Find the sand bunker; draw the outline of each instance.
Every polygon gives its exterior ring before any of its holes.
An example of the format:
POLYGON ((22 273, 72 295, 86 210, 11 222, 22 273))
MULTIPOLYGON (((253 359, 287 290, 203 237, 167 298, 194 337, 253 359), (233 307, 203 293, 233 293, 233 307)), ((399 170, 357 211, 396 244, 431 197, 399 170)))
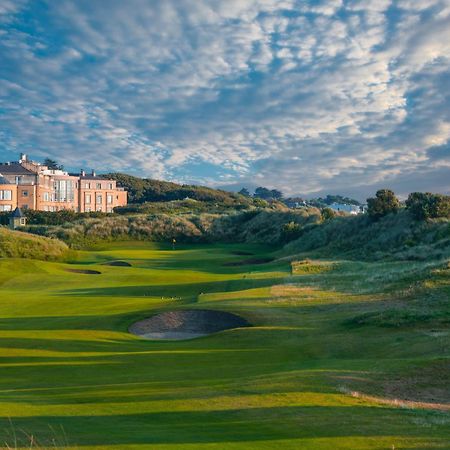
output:
POLYGON ((125 261, 109 261, 111 262, 106 262, 102 264, 105 265, 112 266, 125 267, 129 267, 133 266, 129 263, 125 261))
POLYGON ((150 339, 177 340, 191 339, 229 329, 251 326, 248 322, 241 317, 231 313, 221 311, 205 310, 179 310, 161 313, 147 319, 142 320, 135 323, 129 327, 129 332, 140 337, 150 339))
POLYGON ((98 275, 102 273, 101 272, 96 270, 77 269, 76 269, 66 269, 67 272, 82 274, 94 275, 98 275))

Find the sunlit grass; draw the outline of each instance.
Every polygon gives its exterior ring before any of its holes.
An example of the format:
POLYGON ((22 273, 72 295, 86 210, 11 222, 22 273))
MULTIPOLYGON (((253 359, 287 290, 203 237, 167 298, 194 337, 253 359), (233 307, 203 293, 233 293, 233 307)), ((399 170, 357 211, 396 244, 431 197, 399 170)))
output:
MULTIPOLYGON (((156 244, 127 242, 104 245, 78 254, 72 264, 18 260, 0 260, 0 422, 0 445, 12 443, 10 420, 20 435, 18 444, 30 447, 26 436, 36 436, 42 448, 54 448, 55 430, 65 430, 63 448, 148 449, 241 449, 256 448, 373 449, 390 448, 431 449, 446 448, 450 435, 449 414, 420 407, 402 408, 383 401, 391 395, 383 390, 392 375, 399 379, 419 367, 433 367, 435 361, 448 357, 449 339, 444 322, 433 319, 425 324, 413 322, 389 329, 380 319, 372 320, 384 311, 401 311, 410 305, 437 315, 446 314, 448 305, 443 299, 449 288, 448 268, 440 262, 404 263, 374 263, 351 261, 306 261, 292 272, 289 260, 229 267, 225 263, 248 259, 235 253, 242 250, 266 257, 271 248, 254 246, 177 246, 177 250, 156 244), (174 342, 145 341, 127 333, 130 323, 159 311, 185 307, 227 310, 241 315, 252 323, 252 327, 226 331, 194 340, 174 342), (68 267, 96 269, 102 273, 97 276, 67 272, 68 267), (113 260, 127 260, 133 267, 110 267, 101 263, 113 260), (351 327, 348 322, 363 314, 370 314, 366 323, 351 327), (350 395, 367 385, 365 396, 350 395)), ((441 384, 434 385, 438 396, 441 384)))

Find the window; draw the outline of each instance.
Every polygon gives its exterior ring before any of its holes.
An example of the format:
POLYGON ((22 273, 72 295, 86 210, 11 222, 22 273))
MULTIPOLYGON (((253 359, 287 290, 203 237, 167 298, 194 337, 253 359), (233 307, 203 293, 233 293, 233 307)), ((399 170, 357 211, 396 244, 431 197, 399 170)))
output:
POLYGON ((27 210, 28 209, 28 205, 23 205, 22 208, 23 210, 27 210))
POLYGON ((108 204, 112 204, 113 202, 113 195, 109 194, 107 196, 107 202, 108 204))
POLYGON ((113 188, 113 183, 109 183, 109 189, 112 190, 113 188))
POLYGON ((74 189, 75 183, 71 180, 56 180, 55 183, 55 187, 56 201, 61 202, 74 202, 74 189))
POLYGON ((102 187, 101 183, 97 183, 97 189, 101 189, 102 187))
POLYGON ((48 192, 44 192, 43 196, 43 200, 46 202, 48 202, 50 198, 50 197, 48 192))
POLYGON ((11 200, 12 198, 12 191, 10 190, 0 190, 0 200, 11 200))
POLYGON ((96 210, 96 211, 101 212, 102 210, 102 206, 101 205, 97 205, 96 210))
POLYGON ((96 203, 98 204, 102 204, 102 196, 101 194, 97 194, 96 197, 96 203))
POLYGON ((12 205, 0 205, 0 211, 11 211, 12 209, 12 205))
POLYGON ((22 196, 24 197, 28 197, 28 191, 24 190, 23 192, 22 190, 22 196))
POLYGON ((25 218, 21 218, 20 220, 20 224, 23 225, 27 224, 26 223, 26 219, 25 218))
POLYGON ((85 208, 85 212, 91 212, 91 207, 90 206, 86 206, 85 208))
POLYGON ((91 188, 91 184, 90 183, 86 183, 85 186, 86 189, 90 189, 91 188))
POLYGON ((91 194, 85 194, 85 204, 90 204, 91 202, 91 194))

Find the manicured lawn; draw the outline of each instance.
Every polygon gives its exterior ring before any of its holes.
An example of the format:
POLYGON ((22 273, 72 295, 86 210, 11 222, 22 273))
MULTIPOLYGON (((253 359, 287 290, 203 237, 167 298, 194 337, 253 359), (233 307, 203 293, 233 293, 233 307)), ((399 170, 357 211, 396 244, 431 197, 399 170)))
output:
POLYGON ((450 412, 429 408, 432 403, 448 404, 448 399, 440 396, 448 382, 449 332, 445 320, 450 292, 448 271, 438 272, 432 264, 335 262, 311 264, 310 270, 296 265, 293 276, 289 260, 260 264, 228 265, 251 258, 274 256, 272 248, 248 245, 178 246, 176 250, 154 244, 128 242, 113 244, 80 253, 74 264, 6 259, 0 260, 0 447, 25 445, 32 435, 43 447, 133 449, 450 449, 450 412), (255 325, 188 341, 168 342, 145 341, 126 333, 130 323, 162 310, 187 307, 224 310, 239 314, 255 325), (429 373, 424 391, 415 398, 413 390, 390 390, 394 379, 407 386, 409 373, 429 373), (421 315, 427 298, 435 302, 431 316, 397 317, 398 312, 409 300, 413 311, 421 315), (424 402, 423 407, 401 407, 387 401, 401 397, 424 402), (68 268, 98 270, 100 276, 67 272, 68 268), (425 277, 428 281, 415 293, 407 293, 413 283, 425 277), (114 267, 102 263, 119 260, 129 262, 133 267, 114 267), (401 326, 388 322, 403 319, 401 326))

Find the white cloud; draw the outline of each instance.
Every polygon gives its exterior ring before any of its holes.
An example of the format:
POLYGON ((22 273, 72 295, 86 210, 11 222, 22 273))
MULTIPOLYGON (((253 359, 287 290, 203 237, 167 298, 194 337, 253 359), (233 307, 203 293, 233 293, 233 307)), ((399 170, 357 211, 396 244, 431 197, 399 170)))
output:
POLYGON ((97 2, 63 0, 50 4, 46 18, 47 28, 25 29, 12 20, 18 10, 13 2, 3 0, 0 12, 5 17, 0 48, 4 63, 0 71, 0 100, 7 106, 2 118, 3 133, 9 149, 26 148, 66 160, 65 164, 109 165, 108 169, 133 170, 145 176, 182 178, 192 164, 206 164, 217 169, 212 179, 245 181, 262 174, 267 182, 294 192, 312 192, 359 182, 367 185, 400 176, 405 171, 419 170, 426 164, 428 147, 447 143, 450 118, 440 117, 450 105, 439 93, 420 94, 423 85, 433 89, 450 70, 450 22, 448 4, 443 0, 402 0, 396 4, 398 17, 386 14, 393 3, 387 0, 362 0, 310 2, 291 0, 169 0, 162 2, 143 0, 97 2), (413 95, 419 99, 417 104, 408 101, 413 95), (63 33, 63 39, 55 40, 57 33, 63 33))

